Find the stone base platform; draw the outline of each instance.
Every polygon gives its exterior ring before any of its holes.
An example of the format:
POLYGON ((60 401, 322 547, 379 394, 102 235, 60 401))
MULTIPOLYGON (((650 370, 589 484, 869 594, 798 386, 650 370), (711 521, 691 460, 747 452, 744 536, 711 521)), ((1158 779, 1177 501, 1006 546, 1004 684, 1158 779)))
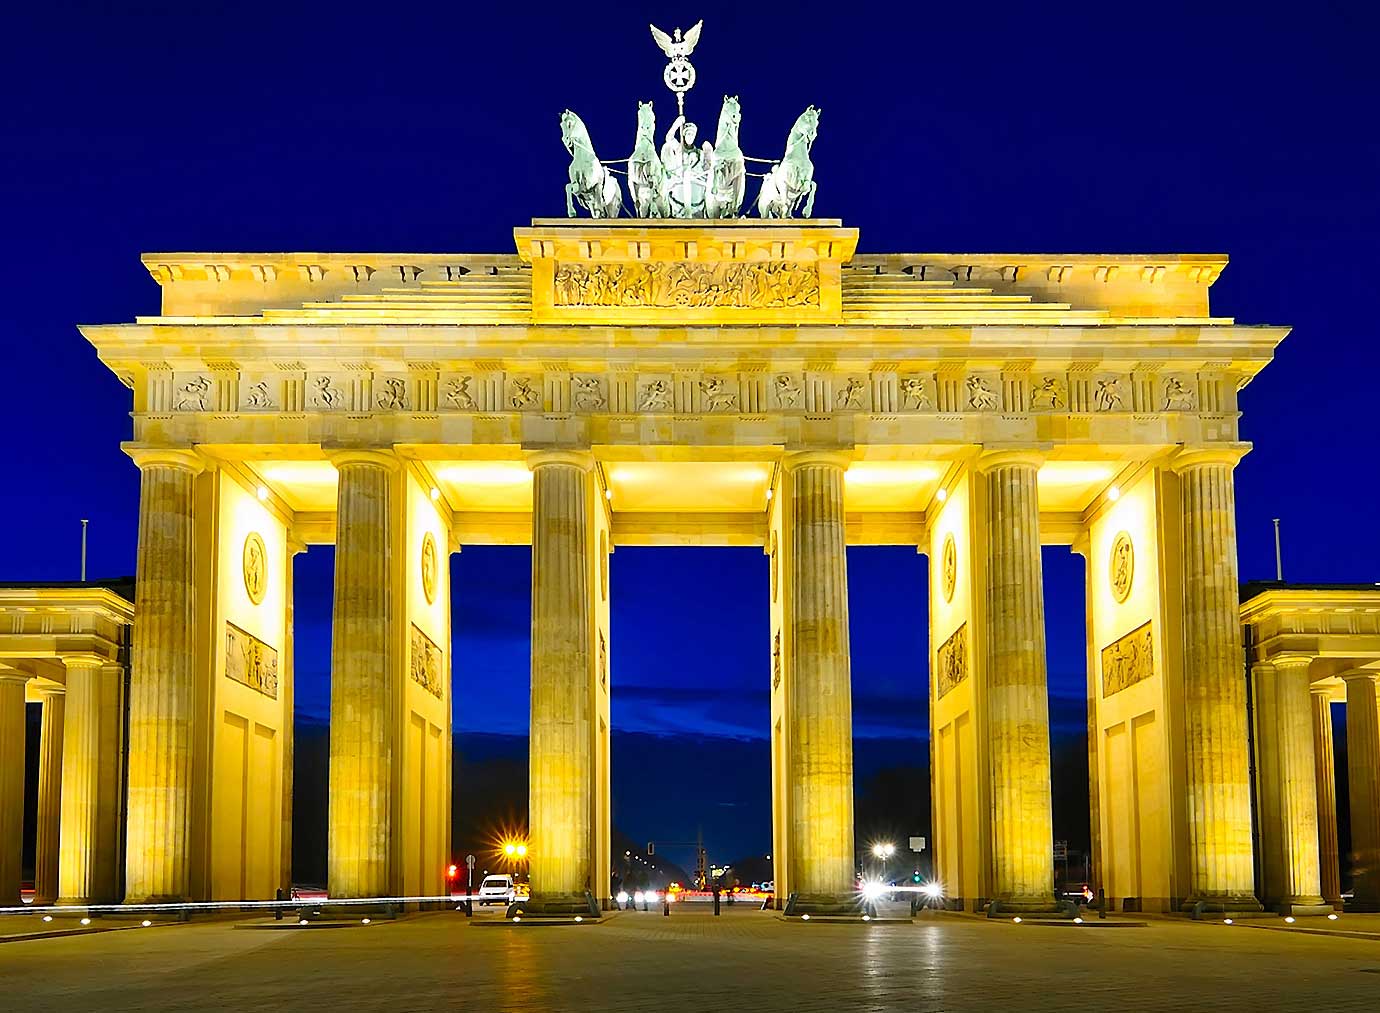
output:
POLYGON ((517 924, 550 923, 574 924, 598 920, 604 915, 593 895, 587 891, 580 894, 558 895, 538 895, 523 901, 517 901, 509 905, 505 916, 510 921, 522 920, 517 924))
POLYGON ((1023 920, 1070 921, 1081 916, 1080 908, 1071 901, 1058 900, 1053 898, 1019 898, 1004 900, 993 900, 986 906, 986 918, 997 919, 1019 917, 1023 920))
POLYGON ((870 914, 865 901, 860 895, 855 893, 837 894, 817 894, 793 893, 788 898, 782 912, 783 918, 792 919, 807 916, 814 918, 826 918, 837 921, 861 921, 864 916, 870 914))
POLYGON ((1324 918, 1328 915, 1337 913, 1332 904, 1322 903, 1324 904, 1289 904, 1281 905, 1278 909, 1278 914, 1282 916, 1305 917, 1311 918, 1316 917, 1324 918))

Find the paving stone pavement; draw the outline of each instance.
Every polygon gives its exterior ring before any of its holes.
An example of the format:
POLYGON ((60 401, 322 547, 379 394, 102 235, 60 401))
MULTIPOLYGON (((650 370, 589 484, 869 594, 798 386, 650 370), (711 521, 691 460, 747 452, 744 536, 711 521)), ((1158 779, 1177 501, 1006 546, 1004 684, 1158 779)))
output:
POLYGON ((1380 1010, 1380 942, 1195 923, 1154 921, 1142 928, 1019 925, 955 916, 912 924, 783 924, 768 913, 738 909, 716 920, 708 912, 678 910, 668 919, 653 913, 622 914, 601 925, 509 927, 471 924, 450 912, 350 928, 253 931, 214 921, 10 943, 0 946, 0 1009, 17 1011, 198 1010, 408 1011, 413 1010, 656 1010, 660 1011, 1011 1010, 1310 1010, 1380 1010))

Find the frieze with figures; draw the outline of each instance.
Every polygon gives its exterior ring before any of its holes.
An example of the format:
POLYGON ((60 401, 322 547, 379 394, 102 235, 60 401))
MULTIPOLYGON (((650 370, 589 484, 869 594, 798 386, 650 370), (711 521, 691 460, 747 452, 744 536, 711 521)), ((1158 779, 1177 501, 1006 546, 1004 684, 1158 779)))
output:
POLYGON ((278 696, 278 654, 274 648, 234 624, 227 622, 226 651, 226 677, 275 700, 278 696))
MULTIPOLYGON (((373 415, 550 413, 555 414, 698 414, 703 412, 910 415, 960 416, 1121 415, 1193 414, 1222 407, 1229 378, 1221 374, 1006 373, 999 371, 909 370, 826 372, 796 368, 714 373, 632 371, 560 372, 472 368, 417 370, 407 373, 370 372, 348 363, 335 369, 284 374, 246 373, 240 382, 213 383, 205 374, 181 374, 170 388, 151 383, 148 413, 334 414, 373 415)), ((563 265, 569 276, 603 278, 626 296, 673 310, 682 297, 694 305, 755 306, 759 299, 782 300, 781 305, 819 300, 818 283, 785 282, 786 277, 816 277, 813 271, 783 264, 650 264, 625 267, 563 265), (661 288, 634 295, 635 278, 660 277, 659 268, 695 268, 661 288), (760 293, 754 288, 759 278, 775 279, 760 293)), ((569 286, 570 309, 599 306, 599 287, 569 286)))
POLYGON ((443 651, 414 623, 411 627, 410 662, 411 679, 439 699, 443 698, 444 686, 442 673, 443 669, 443 651))
POLYGON ((820 279, 816 268, 789 262, 721 262, 711 263, 655 261, 612 264, 559 264, 555 273, 555 305, 572 307, 761 308, 818 306, 820 302, 820 279))
POLYGON ((936 660, 936 699, 941 698, 965 680, 968 674, 966 632, 965 622, 938 648, 936 660))
POLYGON ((1154 671, 1152 622, 1147 622, 1101 650, 1103 697, 1109 697, 1151 677, 1154 671))

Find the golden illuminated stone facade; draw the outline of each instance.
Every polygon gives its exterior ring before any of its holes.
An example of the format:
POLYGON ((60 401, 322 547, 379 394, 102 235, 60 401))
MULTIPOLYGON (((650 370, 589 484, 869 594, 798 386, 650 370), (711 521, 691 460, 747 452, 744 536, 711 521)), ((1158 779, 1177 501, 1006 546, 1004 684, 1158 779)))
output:
POLYGON ((1353 895, 1349 908, 1380 911, 1380 760, 1380 720, 1375 687, 1380 680, 1380 587, 1369 585, 1298 586, 1264 583, 1252 586, 1239 611, 1245 627, 1251 674, 1262 901, 1280 911, 1309 914, 1341 907, 1335 758, 1333 746, 1333 704, 1345 705, 1352 844, 1353 895))
POLYGON ((125 689, 133 605, 127 582, 112 584, 51 584, 0 588, 0 761, 0 906, 19 903, 21 838, 25 791, 25 702, 41 705, 37 758, 34 901, 38 905, 108 903, 119 901, 125 804, 125 689))
POLYGON ((936 867, 956 904, 1052 906, 1049 759, 1040 545, 1069 544, 1088 559, 1090 712, 1096 866, 1116 900, 1148 909, 1251 901, 1248 769, 1235 602, 1232 462, 1240 457, 1237 393, 1268 362, 1285 331, 1211 315, 1208 290, 1227 263, 1222 256, 863 255, 856 231, 832 220, 727 222, 538 220, 514 231, 514 254, 148 254, 143 261, 163 290, 160 315, 82 331, 134 395, 133 455, 144 470, 141 609, 131 727, 146 751, 131 774, 130 896, 262 896, 284 880, 291 750, 289 546, 337 545, 330 821, 330 892, 351 897, 436 888, 449 850, 449 554, 467 543, 533 545, 531 814, 534 905, 608 903, 609 555, 619 545, 759 545, 770 558, 771 629, 762 677, 770 685, 775 878, 780 896, 827 907, 852 890, 854 859, 846 545, 910 544, 931 556, 929 602, 931 697, 936 867), (276 702, 227 676, 224 659, 204 646, 231 622, 282 658, 276 702), (1141 659, 1113 693, 1101 686, 1101 651, 1134 634, 1141 659), (250 531, 263 540, 262 600, 244 553, 250 531), (208 713, 188 709, 193 689, 213 700, 208 713), (269 793, 281 806, 245 806, 269 793))

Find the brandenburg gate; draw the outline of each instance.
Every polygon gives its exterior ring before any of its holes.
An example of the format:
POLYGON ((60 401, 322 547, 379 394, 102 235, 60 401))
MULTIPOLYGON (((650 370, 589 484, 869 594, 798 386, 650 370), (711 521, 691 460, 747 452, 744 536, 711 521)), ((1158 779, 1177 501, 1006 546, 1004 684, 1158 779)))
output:
MULTIPOLYGON (((1239 437, 1238 393, 1269 360, 1285 328, 1240 325, 1208 307, 1221 255, 859 255, 857 231, 834 220, 538 220, 514 230, 515 254, 164 254, 143 258, 163 292, 160 315, 81 330, 133 395, 133 437, 124 447, 142 473, 129 741, 126 899, 270 897, 290 880, 293 555, 312 543, 336 545, 329 792, 329 893, 342 898, 439 894, 449 851, 452 671, 449 555, 470 543, 532 545, 530 846, 533 910, 566 911, 607 904, 609 889, 609 555, 620 545, 754 545, 770 557, 771 626, 762 669, 770 683, 774 849, 778 895, 800 911, 832 909, 855 893, 847 546, 911 545, 931 559, 929 587, 894 587, 930 627, 931 657, 896 659, 905 670, 929 669, 935 870, 956 903, 1014 910, 1052 908, 1050 763, 1041 546, 1066 545, 1086 558, 1091 799, 1104 874, 1147 909, 1256 907, 1244 663, 1239 621, 1233 468, 1249 448, 1239 437)), ((1313 881, 1294 900, 1321 901, 1313 881)))

